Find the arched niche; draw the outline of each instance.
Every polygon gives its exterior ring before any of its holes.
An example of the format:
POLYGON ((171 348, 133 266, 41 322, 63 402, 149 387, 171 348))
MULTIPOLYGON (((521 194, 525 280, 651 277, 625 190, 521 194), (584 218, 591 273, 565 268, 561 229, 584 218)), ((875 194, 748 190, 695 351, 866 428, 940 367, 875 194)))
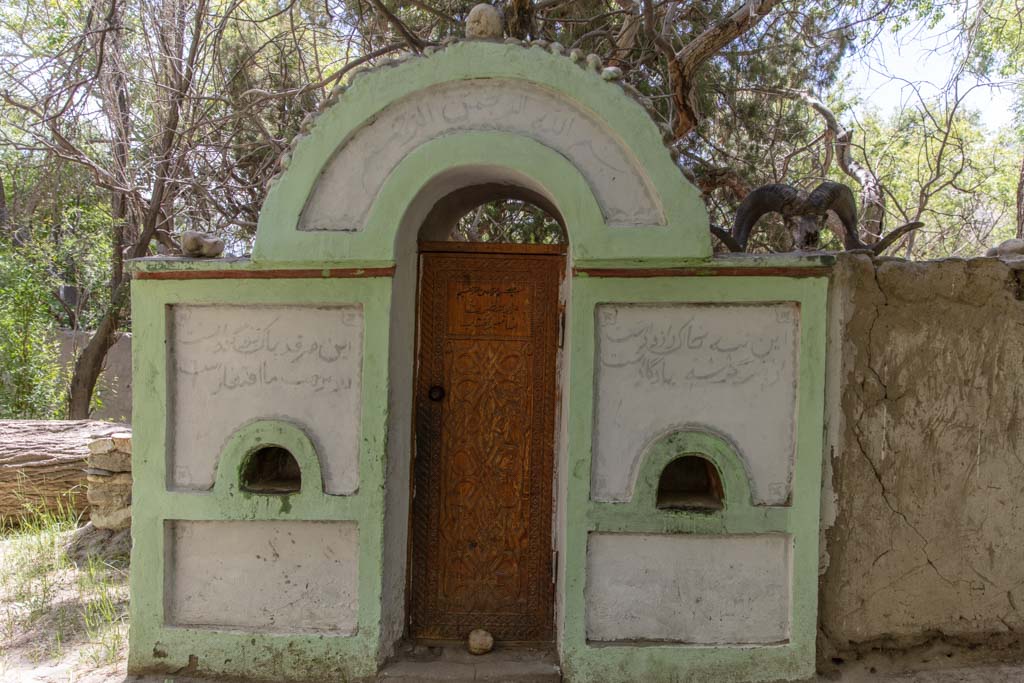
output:
POLYGON ((659 437, 646 448, 636 479, 631 505, 644 510, 672 510, 716 512, 728 508, 752 509, 753 505, 750 474, 745 460, 730 443, 718 435, 705 431, 685 429, 672 431, 659 437), (659 505, 659 489, 663 487, 666 470, 678 463, 690 459, 708 466, 709 484, 715 488, 707 492, 708 496, 714 498, 716 504, 710 506, 707 501, 678 501, 679 505, 659 505))
POLYGON ((543 213, 550 222, 557 224, 557 231, 554 236, 559 244, 567 243, 568 239, 565 233, 565 221, 551 202, 545 197, 537 193, 518 186, 499 183, 478 183, 452 191, 437 201, 424 220, 419 230, 418 239, 422 242, 439 242, 452 241, 452 234, 457 225, 466 217, 477 209, 496 202, 517 201, 530 206, 543 213))
POLYGON ((216 464, 214 495, 222 499, 229 498, 242 494, 270 494, 283 493, 312 500, 317 499, 324 495, 323 477, 318 454, 313 442, 303 429, 293 423, 282 420, 258 419, 244 425, 233 433, 221 452, 216 464), (276 450, 283 451, 298 470, 294 475, 301 485, 289 491, 246 487, 246 480, 249 475, 253 457, 263 453, 271 453, 276 450))
POLYGON ((545 197, 564 218, 575 262, 633 259, 707 258, 711 253, 707 214, 695 188, 685 180, 662 143, 661 133, 642 106, 620 88, 562 56, 540 49, 484 42, 463 42, 428 57, 415 57, 395 67, 378 69, 358 78, 338 101, 323 111, 296 143, 284 171, 271 188, 261 212, 253 257, 255 262, 348 262, 356 266, 394 262, 401 216, 431 179, 458 169, 493 169, 474 178, 474 184, 491 182, 515 185, 545 197))

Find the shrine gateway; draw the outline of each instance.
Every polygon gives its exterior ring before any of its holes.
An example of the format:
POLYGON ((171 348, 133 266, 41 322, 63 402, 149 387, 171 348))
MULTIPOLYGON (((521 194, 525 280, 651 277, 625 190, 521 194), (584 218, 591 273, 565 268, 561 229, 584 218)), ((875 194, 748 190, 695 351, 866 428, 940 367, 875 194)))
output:
POLYGON ((820 257, 713 257, 706 208, 669 154, 642 103, 608 71, 559 47, 469 40, 364 73, 303 128, 262 206, 252 259, 151 258, 134 261, 134 489, 130 672, 283 681, 371 681, 413 646, 463 642, 472 629, 489 631, 499 653, 537 647, 565 681, 763 681, 801 678, 814 674, 827 276, 820 257), (537 245, 450 241, 451 228, 464 214, 495 197, 527 200, 557 218, 566 243, 537 245))

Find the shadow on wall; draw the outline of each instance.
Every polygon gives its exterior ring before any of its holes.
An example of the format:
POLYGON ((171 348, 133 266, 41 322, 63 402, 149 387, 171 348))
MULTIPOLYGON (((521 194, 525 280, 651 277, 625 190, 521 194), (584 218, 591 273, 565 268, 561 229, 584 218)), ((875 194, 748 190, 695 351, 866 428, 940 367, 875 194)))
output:
MULTIPOLYGON (((104 370, 98 381, 95 397, 99 399, 100 407, 92 412, 91 419, 131 423, 132 387, 131 334, 123 334, 108 352, 104 365, 104 370)), ((61 330, 59 334, 60 352, 59 364, 63 367, 72 367, 76 356, 92 335, 90 331, 61 330)))

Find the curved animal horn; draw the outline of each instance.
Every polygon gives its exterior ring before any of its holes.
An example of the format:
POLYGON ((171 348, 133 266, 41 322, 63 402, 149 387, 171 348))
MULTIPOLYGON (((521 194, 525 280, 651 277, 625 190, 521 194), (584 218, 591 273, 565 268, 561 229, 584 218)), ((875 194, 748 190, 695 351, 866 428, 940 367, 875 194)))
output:
POLYGON ((807 204, 824 213, 828 210, 835 212, 844 227, 845 233, 843 237, 844 246, 846 250, 861 249, 869 248, 859 239, 857 223, 856 201, 852 190, 846 185, 830 181, 825 181, 818 185, 807 198, 807 204))
POLYGON ((790 185, 782 184, 767 184, 752 190, 744 199, 738 207, 732 230, 732 236, 737 244, 745 251, 747 246, 747 241, 754 226, 763 215, 772 212, 777 212, 787 216, 795 213, 803 203, 804 199, 803 193, 790 185))
POLYGON ((730 232, 717 226, 712 225, 710 229, 711 233, 731 252, 743 252, 744 250, 734 239, 730 232))

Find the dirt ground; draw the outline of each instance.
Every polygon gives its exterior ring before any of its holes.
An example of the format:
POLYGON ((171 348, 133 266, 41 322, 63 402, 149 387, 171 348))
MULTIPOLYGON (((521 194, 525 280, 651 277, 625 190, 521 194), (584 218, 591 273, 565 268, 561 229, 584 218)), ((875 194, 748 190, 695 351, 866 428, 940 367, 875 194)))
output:
POLYGON ((872 653, 860 659, 843 662, 834 673, 819 675, 817 683, 889 683, 1024 683, 1024 663, 991 663, 992 654, 983 652, 952 648, 943 644, 937 644, 911 652, 891 653, 872 653))
MULTIPOLYGON (((894 656, 887 654, 871 655, 859 661, 844 663, 836 673, 819 676, 814 683, 1024 683, 1024 665, 1018 664, 987 665, 970 661, 973 657, 957 652, 950 658, 948 648, 938 647, 922 653, 894 656)), ((124 658, 114 664, 91 669, 79 658, 76 666, 75 657, 69 656, 63 665, 46 665, 8 670, 0 674, 0 679, 6 683, 169 683, 203 683, 194 679, 177 679, 165 677, 126 677, 124 658)))
MULTIPOLYGON (((127 677, 126 670, 128 605, 126 535, 116 539, 77 528, 73 519, 49 519, 21 532, 0 535, 0 683, 159 683, 191 683, 189 679, 127 677)), ((982 650, 959 649, 942 643, 897 654, 880 652, 838 662, 836 670, 819 676, 815 683, 873 683, 1024 683, 1024 663, 993 663, 993 655, 982 650)))
MULTIPOLYGON (((127 547, 123 537, 112 547, 92 545, 98 536, 77 532, 75 518, 50 515, 33 522, 21 531, 0 534, 0 681, 7 683, 106 683, 125 680, 127 645, 128 570, 127 547), (85 538, 86 544, 72 543, 85 538)), ((99 534, 99 541, 109 540, 111 533, 99 534)))

